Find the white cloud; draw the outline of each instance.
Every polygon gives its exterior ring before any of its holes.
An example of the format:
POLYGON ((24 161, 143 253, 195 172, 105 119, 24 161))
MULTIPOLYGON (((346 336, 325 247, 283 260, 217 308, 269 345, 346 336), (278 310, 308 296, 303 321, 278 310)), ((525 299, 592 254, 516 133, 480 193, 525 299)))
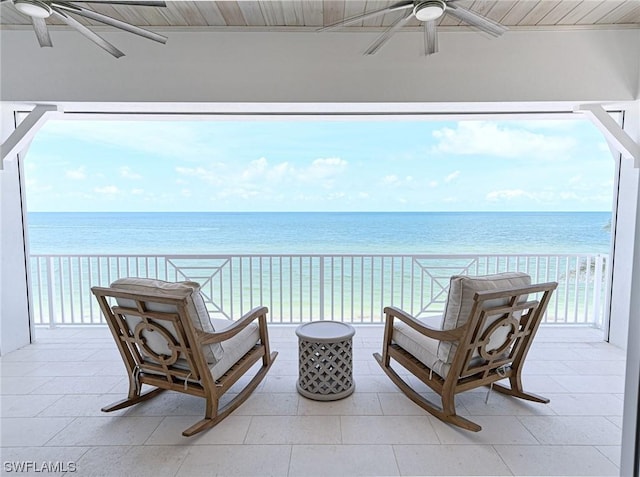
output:
POLYGON ((116 186, 112 185, 108 186, 94 188, 94 192, 99 194, 108 195, 116 195, 120 193, 120 189, 116 186))
POLYGON ((66 177, 73 180, 82 180, 86 179, 86 175, 85 168, 86 167, 82 166, 77 169, 67 170, 65 174, 66 177))
POLYGON ((250 162, 248 166, 241 174, 241 179, 246 181, 247 180, 252 180, 263 176, 267 170, 268 166, 268 161, 264 156, 258 159, 250 162))
POLYGON ((272 166, 264 156, 260 158, 250 162, 247 167, 240 172, 240 180, 247 182, 259 180, 270 182, 275 182, 285 180, 294 177, 296 173, 296 169, 287 162, 282 162, 272 166))
POLYGON ((432 150, 435 152, 464 155, 486 155, 505 158, 529 158, 534 157, 544 159, 555 160, 566 157, 570 150, 577 144, 573 137, 561 137, 532 132, 528 130, 508 127, 495 122, 481 121, 463 121, 458 123, 455 129, 447 127, 434 131, 433 136, 438 141, 432 150))
POLYGON ((434 180, 433 180, 428 183, 428 185, 429 187, 434 188, 438 186, 438 182, 434 180))
POLYGON ((401 178, 394 174, 384 176, 382 180, 382 184, 388 186, 405 187, 410 185, 414 183, 414 177, 409 175, 401 178))
POLYGON ((179 166, 175 168, 177 173, 184 176, 195 177, 203 180, 208 183, 216 186, 220 186, 228 183, 225 177, 218 171, 211 170, 201 166, 193 168, 179 166))
POLYGON ((460 171, 458 170, 450 174, 445 177, 444 181, 447 183, 448 183, 456 179, 460 176, 460 171))
POLYGON ((569 177, 568 183, 574 185, 572 184, 577 184, 581 182, 582 180, 582 175, 579 174, 570 178, 569 177))
POLYGON ((566 191, 564 192, 562 192, 559 194, 561 199, 564 200, 576 200, 581 198, 574 192, 566 191))
POLYGON ((124 166, 120 168, 120 175, 125 178, 135 180, 140 179, 143 177, 141 175, 132 171, 130 167, 126 166, 124 166))
POLYGON ((323 158, 315 159, 309 167, 303 173, 304 177, 309 178, 316 178, 322 180, 331 179, 342 173, 347 167, 347 161, 337 157, 330 158, 323 158))
MULTIPOLYGON (((303 165, 296 167, 287 162, 283 162, 265 168, 263 175, 269 183, 280 181, 294 179, 298 181, 317 185, 329 190, 334 186, 335 182, 347 169, 348 162, 338 157, 332 157, 328 158, 317 158, 308 165, 303 165)), ((265 160, 265 165, 269 164, 265 160)))
MULTIPOLYGON (((217 187, 213 200, 229 200, 233 198, 247 199, 260 197, 260 202, 275 201, 287 201, 287 195, 303 183, 305 188, 321 187, 325 189, 332 189, 337 179, 347 166, 347 162, 339 158, 321 158, 309 163, 296 167, 287 161, 272 164, 266 157, 261 157, 246 164, 226 164, 215 163, 208 167, 201 166, 195 167, 177 166, 175 170, 179 176, 175 182, 182 187, 190 185, 184 178, 197 178, 217 187), (288 193, 283 193, 282 188, 277 194, 273 192, 275 185, 285 183, 288 193)), ((314 200, 321 200, 319 195, 314 200)))
POLYGON ((287 177, 292 175, 295 170, 288 162, 282 162, 273 167, 269 172, 267 176, 267 180, 280 180, 287 177))

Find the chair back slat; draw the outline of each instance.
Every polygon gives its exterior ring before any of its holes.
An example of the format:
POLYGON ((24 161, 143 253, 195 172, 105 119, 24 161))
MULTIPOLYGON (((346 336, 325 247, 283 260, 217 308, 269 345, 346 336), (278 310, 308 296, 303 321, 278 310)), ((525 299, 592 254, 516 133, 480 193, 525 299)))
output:
POLYGON ((120 351, 131 373, 147 373, 163 379, 172 384, 180 383, 201 388, 197 383, 208 376, 205 360, 185 304, 185 298, 181 296, 166 297, 146 296, 110 288, 106 289, 95 288, 95 293, 120 351))
POLYGON ((184 379, 188 376, 199 381, 198 367, 194 361, 193 348, 179 314, 160 312, 140 312, 136 309, 116 306, 112 309, 122 331, 120 339, 126 342, 139 369, 154 373, 163 373, 168 377, 174 377, 184 379), (158 353, 148 345, 144 335, 145 331, 149 333, 157 333, 164 338, 171 353, 170 355, 158 353), (137 317, 141 320, 135 324, 131 324, 127 317, 137 317))
POLYGON ((449 372, 462 379, 472 376, 485 377, 497 373, 506 373, 507 368, 517 361, 521 361, 528 351, 532 338, 542 319, 551 293, 556 287, 556 283, 550 283, 507 290, 475 293, 472 311, 466 325, 466 331, 460 343, 449 372), (528 299, 533 295, 541 295, 540 299, 528 299))

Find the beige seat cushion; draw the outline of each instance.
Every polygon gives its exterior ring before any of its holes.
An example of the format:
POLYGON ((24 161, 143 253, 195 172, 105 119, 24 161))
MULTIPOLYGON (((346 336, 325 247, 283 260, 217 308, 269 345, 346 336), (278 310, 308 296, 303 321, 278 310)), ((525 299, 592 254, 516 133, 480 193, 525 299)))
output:
MULTIPOLYGON (((230 320, 211 320, 203 298, 200 292, 200 285, 195 282, 186 281, 180 282, 173 282, 144 278, 131 278, 118 279, 109 286, 113 288, 125 291, 171 295, 177 293, 187 294, 187 312, 195 329, 212 333, 216 330, 214 321, 220 326, 226 323, 232 324, 230 320)), ((171 353, 166 341, 159 333, 145 331, 141 334, 145 337, 148 346, 155 353, 159 355, 170 355, 171 353)), ((224 359, 224 349, 220 343, 205 346, 205 358, 209 364, 214 365, 224 359)), ((177 312, 176 306, 159 303, 147 302, 148 311, 171 312, 177 312)), ((136 316, 126 316, 127 321, 132 329, 142 320, 136 316)), ((126 307, 135 307, 135 303, 131 300, 117 299, 118 305, 126 307)), ((176 332, 169 323, 166 329, 175 336, 176 332)))
MULTIPOLYGON (((222 342, 225 352, 221 360, 209 367, 211 373, 214 380, 217 380, 225 374, 233 365, 256 345, 260 340, 259 328, 258 323, 254 321, 241 330, 240 332, 228 340, 222 342)), ((223 331, 233 324, 233 321, 225 319, 212 319, 213 323, 218 332, 223 331)), ((188 362, 185 359, 181 358, 176 361, 174 367, 189 370, 188 362)), ((189 378, 188 381, 195 382, 196 380, 189 378)))
MULTIPOLYGON (((221 360, 209 368, 215 381, 225 374, 233 365, 256 345, 260 340, 259 326, 257 322, 253 321, 236 335, 230 339, 222 342, 225 352, 221 360)), ((213 323, 218 331, 222 331, 232 325, 234 321, 223 319, 212 319, 213 323)))
MULTIPOLYGON (((444 378, 449 370, 449 365, 439 360, 437 356, 437 352, 440 342, 432 338, 425 336, 399 320, 394 320, 394 325, 392 341, 408 352, 425 365, 444 378)), ((418 320, 429 327, 439 329, 442 319, 439 315, 434 317, 422 318, 418 320)))

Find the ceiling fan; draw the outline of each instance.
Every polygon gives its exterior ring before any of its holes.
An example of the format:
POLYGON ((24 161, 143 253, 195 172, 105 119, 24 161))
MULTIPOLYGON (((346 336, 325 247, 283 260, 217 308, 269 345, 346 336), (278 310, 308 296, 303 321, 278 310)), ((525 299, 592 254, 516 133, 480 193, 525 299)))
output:
POLYGON ((507 31, 506 27, 486 17, 458 5, 456 0, 405 0, 393 4, 387 7, 352 17, 332 24, 322 28, 317 31, 328 31, 352 24, 367 19, 398 11, 403 12, 401 16, 370 45, 365 52, 367 56, 375 53, 400 29, 413 17, 424 24, 424 39, 426 56, 438 52, 437 31, 437 22, 443 15, 448 14, 453 16, 467 24, 493 36, 498 37, 507 31))
MULTIPOLYGON (((61 0, 0 0, 0 2, 10 1, 18 12, 30 17, 37 39, 41 47, 51 47, 52 43, 46 22, 46 18, 53 17, 59 19, 117 58, 124 56, 124 53, 74 18, 74 14, 86 18, 165 44, 167 37, 97 12, 75 4, 76 2, 61 0)), ((139 6, 166 7, 165 1, 148 0, 82 0, 82 3, 97 4, 139 6)))

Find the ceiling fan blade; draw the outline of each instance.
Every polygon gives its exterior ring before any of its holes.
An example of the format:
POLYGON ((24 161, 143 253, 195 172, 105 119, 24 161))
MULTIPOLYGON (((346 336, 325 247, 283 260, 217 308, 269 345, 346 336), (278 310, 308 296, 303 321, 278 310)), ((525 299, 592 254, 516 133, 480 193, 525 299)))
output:
POLYGON ((148 0, 86 0, 82 0, 82 3, 104 4, 111 5, 120 5, 141 6, 162 7, 166 7, 166 1, 148 0))
POLYGON ((42 47, 53 47, 52 43, 46 23, 44 18, 31 17, 32 22, 35 33, 41 48, 42 47))
POLYGON ((71 27, 75 29, 87 38, 117 58, 124 56, 124 53, 119 50, 114 46, 92 31, 67 14, 60 10, 56 7, 52 7, 52 14, 54 15, 71 27))
POLYGON ((358 15, 332 24, 316 30, 320 32, 327 31, 352 24, 370 18, 388 13, 413 7, 413 0, 406 0, 391 5, 387 7, 370 12, 358 15))
POLYGON ((428 21, 424 23, 424 31, 425 53, 427 56, 438 52, 437 22, 436 19, 432 21, 428 21))
POLYGON ((412 11, 410 11, 403 16, 397 19, 388 29, 373 42, 365 52, 366 55, 370 55, 374 54, 390 39, 393 34, 401 28, 409 21, 412 16, 412 11))
POLYGON ((508 30, 506 27, 490 19, 459 6, 452 2, 447 4, 446 9, 446 13, 450 14, 470 25, 476 27, 485 32, 495 37, 499 37, 508 30))
POLYGON ((68 3, 57 2, 52 4, 59 9, 63 10, 115 27, 138 35, 164 44, 167 40, 167 37, 139 27, 93 11, 68 3))

